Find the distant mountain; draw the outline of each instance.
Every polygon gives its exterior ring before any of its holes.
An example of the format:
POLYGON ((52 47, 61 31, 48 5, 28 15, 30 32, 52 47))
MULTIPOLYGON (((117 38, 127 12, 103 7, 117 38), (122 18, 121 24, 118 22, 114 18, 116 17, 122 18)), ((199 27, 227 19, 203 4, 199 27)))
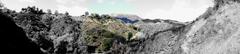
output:
POLYGON ((122 20, 124 23, 131 23, 132 24, 138 22, 138 20, 130 20, 129 18, 121 16, 122 17, 119 16, 115 18, 122 20))
POLYGON ((126 14, 112 14, 109 16, 116 17, 123 17, 127 18, 131 20, 141 20, 142 18, 136 15, 126 14))
POLYGON ((113 14, 110 16, 117 18, 115 19, 120 19, 122 22, 127 23, 133 24, 134 23, 138 22, 138 21, 142 19, 138 16, 136 15, 120 14, 113 14))

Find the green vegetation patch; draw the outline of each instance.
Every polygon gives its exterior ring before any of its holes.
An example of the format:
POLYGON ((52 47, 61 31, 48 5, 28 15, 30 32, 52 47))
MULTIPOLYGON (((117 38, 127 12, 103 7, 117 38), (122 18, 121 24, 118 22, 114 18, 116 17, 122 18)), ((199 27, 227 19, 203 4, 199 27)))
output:
POLYGON ((87 33, 85 34, 89 35, 85 38, 89 46, 95 46, 96 48, 96 50, 94 51, 99 52, 104 52, 109 50, 112 46, 114 40, 116 40, 120 41, 125 42, 126 39, 122 37, 124 36, 122 36, 118 35, 107 30, 99 28, 94 28, 92 29, 91 29, 85 32, 87 33))
POLYGON ((113 39, 114 38, 104 38, 101 43, 101 45, 97 48, 97 52, 102 52, 107 51, 112 47, 113 39))

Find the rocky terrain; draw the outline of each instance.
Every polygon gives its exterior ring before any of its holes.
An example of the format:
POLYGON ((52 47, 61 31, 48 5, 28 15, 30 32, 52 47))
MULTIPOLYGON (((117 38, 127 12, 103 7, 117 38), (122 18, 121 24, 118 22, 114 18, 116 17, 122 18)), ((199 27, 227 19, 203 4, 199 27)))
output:
POLYGON ((3 50, 2 53, 11 54, 19 53, 20 54, 44 54, 42 53, 44 52, 40 51, 40 47, 32 41, 29 39, 28 38, 25 33, 23 29, 17 26, 13 20, 11 20, 11 18, 5 15, 2 14, 4 13, 0 13, 0 17, 1 17, 0 19, 1 25, 5 25, 3 26, 1 26, 1 35, 2 33, 1 38, 2 36, 1 41, 2 39, 1 43, 3 43, 1 49, 3 50))
MULTIPOLYGON (((92 14, 87 13, 81 16, 71 16, 67 13, 56 13, 44 12, 40 9, 36 7, 31 7, 23 8, 21 12, 16 12, 13 10, 6 9, 1 6, 1 22, 3 22, 2 17, 8 19, 9 22, 12 22, 11 24, 16 25, 13 27, 18 27, 18 29, 11 28, 14 26, 0 28, 5 31, 10 30, 8 31, 23 29, 23 32, 14 32, 17 33, 22 33, 21 37, 17 35, 11 35, 6 39, 23 40, 27 41, 9 41, 7 49, 17 49, 15 50, 8 50, 6 51, 20 52, 17 50, 26 49, 31 52, 20 51, 23 53, 29 53, 33 52, 34 54, 38 53, 45 54, 98 54, 240 54, 240 33, 239 29, 240 25, 240 0, 214 0, 215 5, 213 7, 209 7, 207 11, 195 20, 190 22, 180 22, 172 20, 158 19, 143 19, 137 16, 133 15, 126 15, 122 14, 116 15, 102 15, 91 13, 92 14), (30 46, 35 48, 25 48, 25 46, 30 46), (26 43, 30 43, 25 45, 23 44, 20 43, 26 43), (36 51, 30 51, 34 49, 36 51), (15 24, 13 24, 14 20, 15 24)), ((10 32, 7 32, 3 34, 10 34, 10 32)))

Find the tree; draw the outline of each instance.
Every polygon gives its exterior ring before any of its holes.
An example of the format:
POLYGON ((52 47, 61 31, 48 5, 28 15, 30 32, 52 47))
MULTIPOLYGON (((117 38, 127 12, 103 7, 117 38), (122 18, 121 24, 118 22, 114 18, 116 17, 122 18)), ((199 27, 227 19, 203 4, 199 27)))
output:
POLYGON ((68 12, 64 12, 66 13, 64 14, 68 16, 70 14, 68 12))
POLYGON ((4 6, 3 3, 0 2, 0 11, 1 13, 4 6))
POLYGON ((90 18, 96 19, 100 20, 101 18, 99 14, 91 14, 90 18))
POLYGON ((58 15, 59 13, 56 9, 54 13, 56 15, 58 15))
POLYGON ((44 14, 43 10, 41 8, 38 12, 37 10, 37 14, 44 14))
POLYGON ((102 15, 101 18, 108 19, 110 19, 112 17, 108 15, 102 15))
POLYGON ((3 3, 0 2, 0 8, 4 7, 3 3))
POLYGON ((88 16, 89 14, 89 12, 85 12, 85 16, 88 16))
POLYGON ((38 8, 34 6, 30 7, 29 5, 27 8, 22 8, 22 11, 21 9, 20 13, 24 13, 35 14, 44 14, 43 10, 38 8))
POLYGON ((50 14, 52 14, 52 11, 49 9, 47 9, 47 13, 50 14))
POLYGON ((129 40, 133 37, 133 33, 131 32, 129 32, 128 35, 128 40, 129 40))
POLYGON ((12 11, 11 10, 7 8, 3 8, 2 11, 4 13, 10 14, 12 11))

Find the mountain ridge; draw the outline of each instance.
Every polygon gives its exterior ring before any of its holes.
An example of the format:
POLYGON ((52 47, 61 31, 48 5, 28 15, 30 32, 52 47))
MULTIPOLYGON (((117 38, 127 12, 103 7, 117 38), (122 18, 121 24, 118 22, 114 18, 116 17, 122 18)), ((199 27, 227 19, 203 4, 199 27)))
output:
POLYGON ((239 32, 240 33, 239 25, 240 27, 240 12, 240 0, 214 0, 215 5, 213 7, 209 7, 207 11, 198 17, 194 20, 189 22, 181 22, 173 20, 157 19, 141 19, 140 17, 133 15, 126 15, 122 14, 114 16, 112 15, 87 14, 77 17, 71 16, 66 13, 65 14, 59 13, 48 13, 41 11, 35 7, 31 7, 23 8, 21 12, 17 13, 10 10, 4 10, 0 9, 2 14, 3 13, 8 16, 13 20, 14 20, 16 24, 24 30, 28 38, 37 44, 40 48, 43 53, 48 54, 90 54, 94 53, 111 54, 220 54, 240 54, 239 32), (135 20, 139 20, 135 22, 131 22, 135 20))

